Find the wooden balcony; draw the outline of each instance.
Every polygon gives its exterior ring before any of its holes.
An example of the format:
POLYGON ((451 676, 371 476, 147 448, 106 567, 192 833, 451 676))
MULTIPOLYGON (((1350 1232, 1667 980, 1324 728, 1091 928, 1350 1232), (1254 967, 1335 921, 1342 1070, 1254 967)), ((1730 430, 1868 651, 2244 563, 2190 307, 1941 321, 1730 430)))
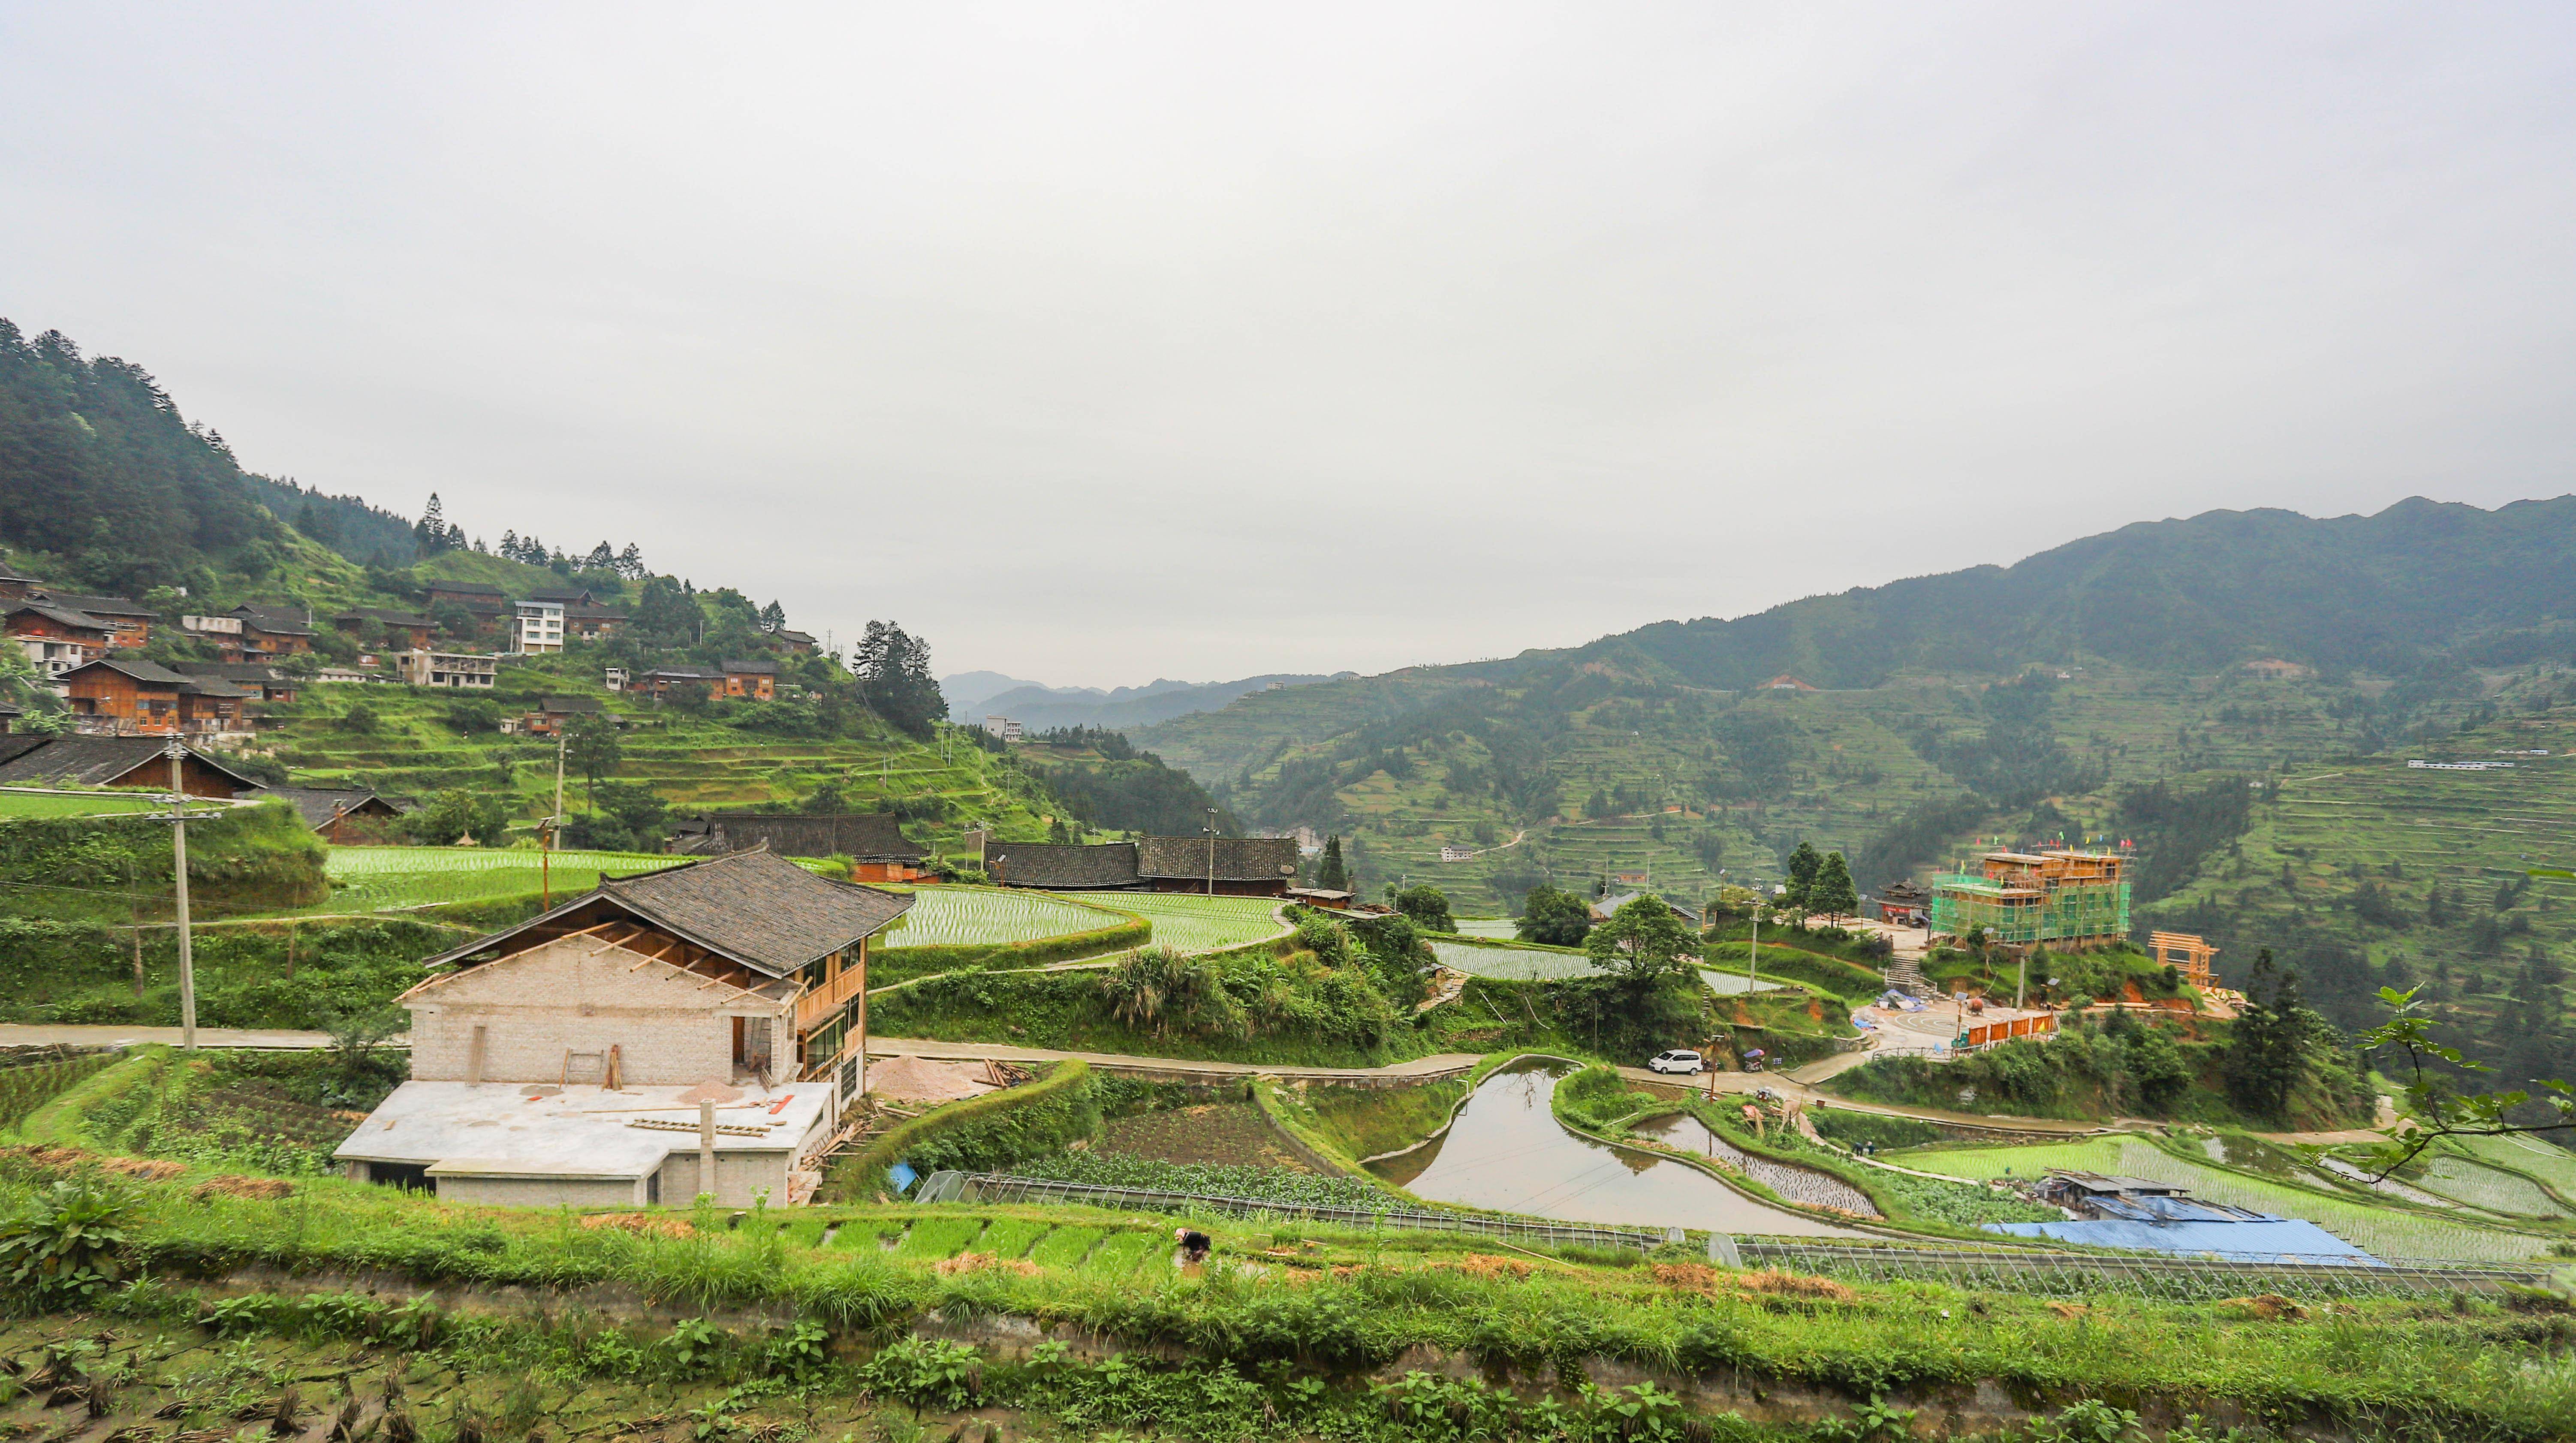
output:
POLYGON ((797 999, 796 1028, 800 1033, 810 1030, 836 1013, 852 998, 864 990, 865 968, 860 966, 846 966, 837 978, 810 988, 797 999))

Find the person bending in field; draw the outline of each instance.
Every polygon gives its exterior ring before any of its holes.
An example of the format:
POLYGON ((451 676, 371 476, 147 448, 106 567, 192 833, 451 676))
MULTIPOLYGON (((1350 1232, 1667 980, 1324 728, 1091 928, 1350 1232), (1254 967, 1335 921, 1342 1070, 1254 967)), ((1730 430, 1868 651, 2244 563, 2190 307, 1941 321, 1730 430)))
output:
POLYGON ((1184 1227, 1174 1229, 1174 1235, 1178 1245, 1178 1263, 1182 1266, 1194 1266, 1206 1262, 1214 1241, 1206 1234, 1184 1227))

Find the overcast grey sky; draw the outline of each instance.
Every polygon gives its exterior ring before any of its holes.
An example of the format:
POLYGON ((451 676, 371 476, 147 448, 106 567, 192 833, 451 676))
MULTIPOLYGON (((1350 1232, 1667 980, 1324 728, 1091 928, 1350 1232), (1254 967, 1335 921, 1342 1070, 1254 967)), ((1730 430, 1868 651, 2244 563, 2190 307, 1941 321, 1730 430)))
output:
POLYGON ((2338 515, 2417 494, 2489 504, 2569 490, 2576 13, 2561 5, 1316 5, 130 6, 15 3, 0 8, 0 315, 145 364, 252 467, 414 514, 432 489, 474 532, 531 531, 566 547, 635 540, 657 567, 775 598, 818 633, 892 615, 934 640, 939 665, 1093 685, 1477 658, 2022 554, 2136 520, 2263 504, 2338 515))

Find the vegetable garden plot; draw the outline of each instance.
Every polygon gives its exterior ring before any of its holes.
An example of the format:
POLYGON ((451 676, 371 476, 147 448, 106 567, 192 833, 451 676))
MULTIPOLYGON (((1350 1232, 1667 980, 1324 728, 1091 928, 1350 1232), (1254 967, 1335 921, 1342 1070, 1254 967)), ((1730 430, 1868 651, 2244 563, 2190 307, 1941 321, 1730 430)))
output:
POLYGON ((913 893, 914 900, 901 925, 882 939, 886 950, 914 947, 962 945, 1004 945, 1117 926, 1123 919, 1108 912, 1041 893, 927 886, 913 893))
POLYGON ((1024 1161, 1012 1167, 1011 1176, 1154 1192, 1259 1199, 1285 1204, 1383 1210, 1397 1205, 1397 1199, 1365 1180, 1271 1167, 1225 1164, 1182 1164, 1121 1154, 1066 1152, 1024 1161))

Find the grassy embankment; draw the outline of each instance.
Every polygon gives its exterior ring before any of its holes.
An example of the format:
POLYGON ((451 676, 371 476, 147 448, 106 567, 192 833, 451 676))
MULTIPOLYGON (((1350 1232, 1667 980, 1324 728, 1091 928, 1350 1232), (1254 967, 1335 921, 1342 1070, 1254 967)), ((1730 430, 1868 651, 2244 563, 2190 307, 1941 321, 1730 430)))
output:
MULTIPOLYGON (((2485 1302, 2362 1303, 2353 1314, 2305 1325, 2260 1322, 2234 1309, 2102 1299, 2070 1316, 2030 1299, 1937 1287, 1786 1287, 1759 1276, 1688 1267, 1545 1265, 1462 1240, 1394 1238, 1196 1218, 1230 1267, 1196 1278, 1167 1264, 1169 1219, 1068 1208, 835 1208, 725 1222, 672 1215, 674 1235, 574 1227, 557 1214, 464 1208, 334 1180, 299 1182, 291 1203, 240 1200, 193 1171, 165 1181, 133 1182, 128 1254, 156 1281, 107 1295, 110 1320, 334 1343, 351 1363, 381 1368, 395 1351, 433 1363, 439 1403, 491 1407, 503 1387, 464 1385, 463 1376, 491 1371, 574 1395, 620 1376, 688 1385, 689 1369, 736 1384, 772 1374, 755 1360, 800 1318, 817 1328, 810 1378, 837 1389, 780 1388, 721 1411, 747 1413, 855 1390, 864 1340, 957 1330, 956 1318, 1018 1317, 1091 1331, 1108 1350, 1167 1348, 1193 1361, 1179 1368, 1129 1357, 1128 1396, 1147 1416, 1091 1420, 1223 1426, 1214 1436, 1376 1436, 1368 1374, 1395 1374, 1409 1348, 1443 1350, 1545 1386, 1599 1359, 1648 1370, 1664 1388, 1697 1379, 1715 1401, 1756 1408, 1755 1390, 1812 1389, 1827 1413, 1877 1398, 1937 1410, 1984 1380, 2047 1412, 2087 1395, 2180 1412, 2245 1414, 2332 1427, 2436 1430, 2448 1438, 2542 1439, 2576 1426, 2560 1321, 2516 1316, 2485 1302), (546 1291, 600 1283, 611 1290, 573 1322, 453 1313, 434 1303, 392 1318, 404 1280, 417 1285, 512 1284, 546 1291), (1215 1365, 1236 1396, 1232 1417, 1208 1419, 1205 1394, 1157 1399, 1150 1393, 1215 1365), (362 1269, 393 1295, 326 1306, 291 1297, 362 1269), (675 1330, 613 1305, 620 1291, 708 1319, 675 1330), (222 1304, 192 1290, 236 1275, 287 1300, 222 1304)), ((14 1160, 0 1184, 0 1210, 15 1211, 58 1167, 14 1160)), ((1008 1401, 1031 1381, 987 1363, 985 1385, 1008 1401)), ((1062 1374, 1104 1388, 1097 1366, 1064 1359, 1062 1374)))

